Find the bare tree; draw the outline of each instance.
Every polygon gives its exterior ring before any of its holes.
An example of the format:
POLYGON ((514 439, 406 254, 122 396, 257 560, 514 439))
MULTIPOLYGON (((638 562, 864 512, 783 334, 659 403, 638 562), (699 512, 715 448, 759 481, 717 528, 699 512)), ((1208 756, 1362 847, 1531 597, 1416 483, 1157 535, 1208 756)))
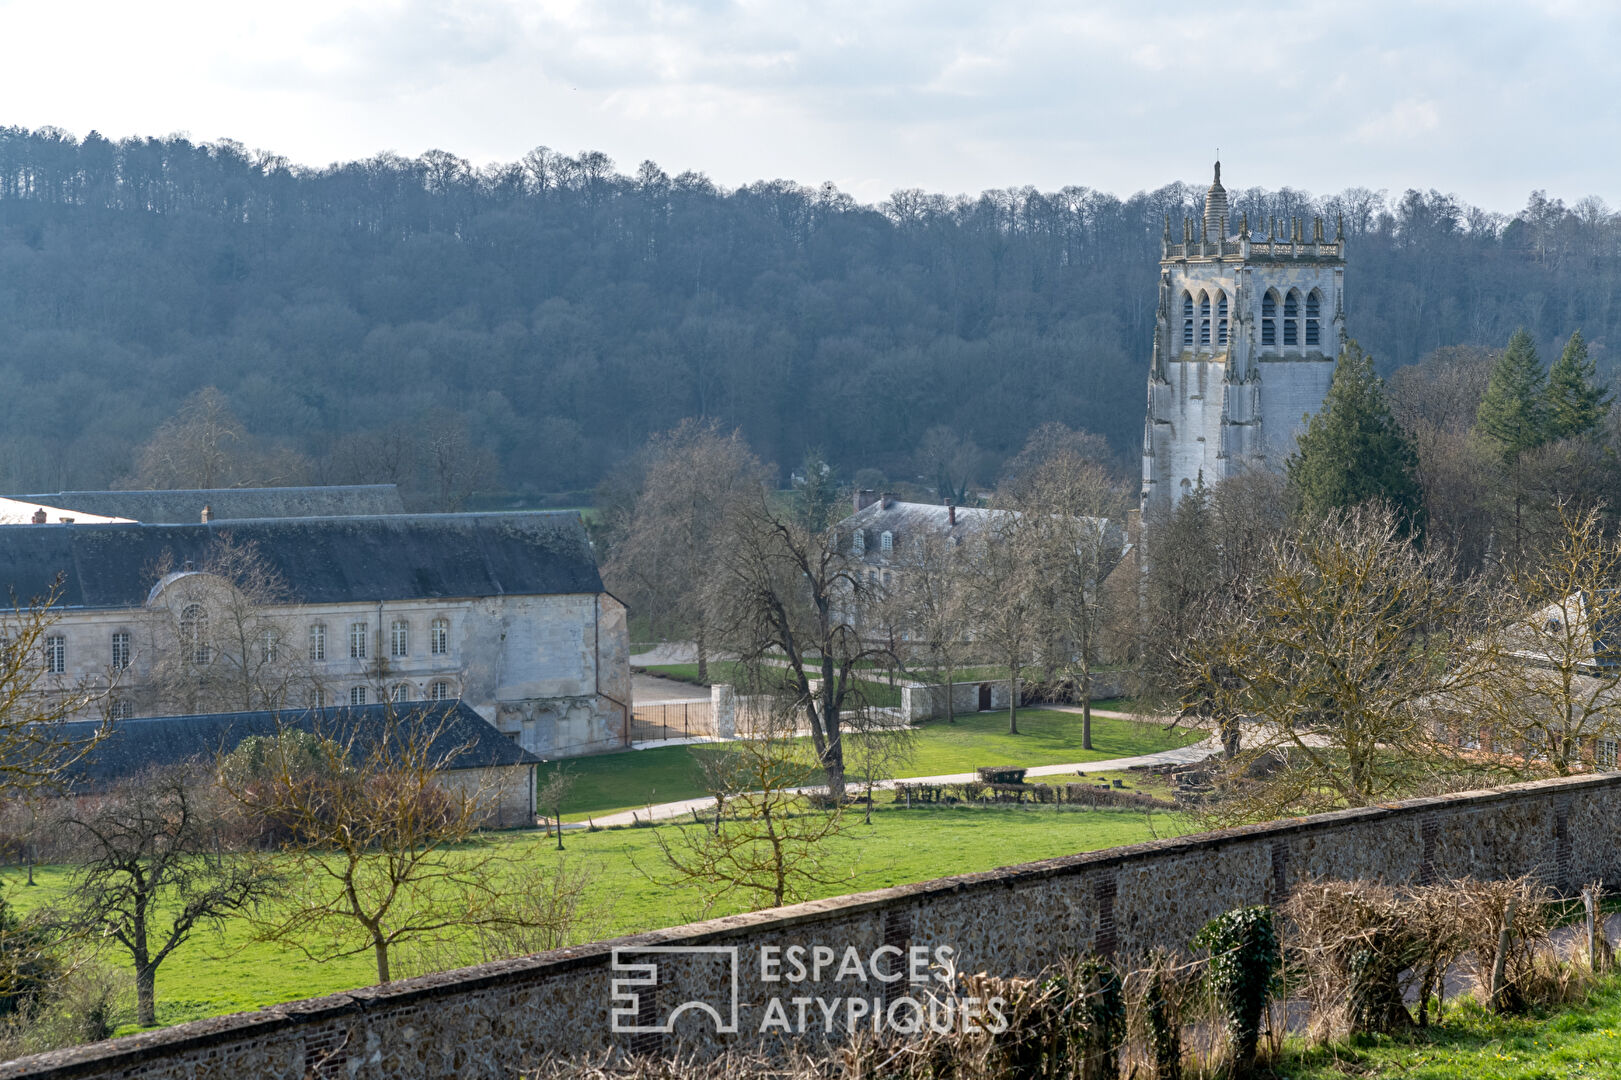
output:
POLYGON ((947 722, 954 722, 953 680, 968 647, 968 637, 972 622, 958 543, 950 535, 926 534, 912 538, 898 555, 898 579, 893 595, 900 612, 900 619, 907 632, 901 643, 910 665, 926 664, 944 685, 947 722))
POLYGON ((879 783, 896 778, 914 759, 917 746, 916 732, 905 723, 876 712, 861 710, 852 723, 849 735, 852 767, 860 778, 864 799, 864 824, 871 825, 874 791, 879 783))
POLYGON ((1007 667, 1009 675, 1009 732, 1018 735, 1017 719, 1022 689, 1022 675, 1041 639, 1040 627, 1042 590, 1028 530, 1015 511, 1001 509, 967 542, 962 562, 967 595, 972 611, 974 643, 1007 667))
POLYGON ((765 481, 765 471, 736 431, 723 435, 715 424, 688 420, 672 431, 654 438, 649 447, 646 471, 625 532, 604 569, 611 583, 625 583, 656 631, 690 633, 696 643, 699 681, 707 681, 710 646, 703 606, 706 586, 715 566, 736 502, 758 492, 765 481))
POLYGON ((562 805, 572 793, 577 777, 565 767, 559 767, 540 785, 537 796, 537 802, 543 809, 551 811, 551 820, 555 823, 557 851, 564 850, 563 838, 562 805))
POLYGON ((441 512, 461 512, 474 492, 493 483, 498 471, 495 456, 475 443, 464 418, 449 412, 434 412, 423 419, 419 446, 420 466, 426 472, 435 495, 435 508, 441 512))
POLYGON ((1581 766, 1584 745, 1598 739, 1621 740, 1621 665, 1614 634, 1621 621, 1621 546, 1604 531, 1601 511, 1595 508, 1580 510, 1562 502, 1557 508, 1562 534, 1553 550, 1533 563, 1512 563, 1504 567, 1506 599, 1515 610, 1483 647, 1491 649, 1497 660, 1480 696, 1483 717, 1497 740, 1517 740, 1530 758, 1545 762, 1562 776, 1581 766))
POLYGON ((467 747, 451 743, 441 721, 398 719, 364 743, 355 729, 321 736, 313 765, 307 753, 269 752, 261 775, 222 781, 245 812, 273 823, 286 840, 281 855, 291 887, 287 902, 264 910, 256 919, 260 939, 286 942, 318 962, 371 952, 380 984, 391 981, 391 951, 406 942, 436 939, 454 929, 522 926, 529 915, 508 900, 506 882, 518 868, 515 854, 474 836, 487 811, 484 791, 440 782, 441 775, 467 747))
POLYGON ((111 731, 110 704, 122 673, 116 670, 83 677, 72 677, 65 672, 65 637, 57 632, 58 617, 56 610, 62 596, 63 581, 59 576, 45 594, 21 604, 13 596, 10 608, 0 607, 0 795, 23 796, 57 785, 65 770, 111 731), (69 737, 62 726, 88 716, 101 716, 102 725, 88 736, 69 737))
POLYGON ((1093 672, 1102 631, 1109 618, 1109 598, 1102 588, 1104 578, 1119 560, 1125 542, 1121 519, 1126 503, 1125 493, 1101 467, 1064 450, 1046 459, 1026 476, 1016 503, 1020 510, 1020 525, 1031 561, 1030 587, 1039 591, 1035 614, 1051 655, 1055 655, 1079 696, 1082 707, 1083 748, 1091 750, 1091 711, 1093 672))
POLYGON ((232 409, 225 394, 210 385, 187 396, 174 416, 164 422, 139 452, 131 487, 168 489, 229 487, 253 485, 269 486, 301 482, 310 470, 308 462, 299 454, 284 447, 265 448, 253 439, 232 409))
POLYGON ((820 806, 799 791, 820 765, 795 736, 792 714, 780 710, 758 726, 752 737, 698 752, 707 790, 718 800, 714 824, 656 830, 655 839, 670 875, 650 877, 666 886, 695 886, 703 897, 703 914, 732 893, 744 893, 755 907, 778 906, 806 898, 811 887, 840 880, 842 876, 825 865, 826 844, 842 827, 842 800, 827 800, 820 806))
POLYGON ((778 695, 786 707, 804 718, 833 798, 845 797, 843 722, 846 711, 861 701, 855 694, 859 672, 869 661, 894 662, 886 641, 873 641, 861 632, 862 615, 879 601, 877 587, 868 582, 837 529, 813 532, 773 505, 765 492, 757 489, 734 503, 711 555, 715 564, 704 595, 705 618, 716 638, 737 654, 751 692, 778 695))
POLYGON ((1217 718, 1250 717, 1255 721, 1242 753, 1229 763, 1229 817, 1269 817, 1347 806, 1364 806, 1441 780, 1461 764, 1435 723, 1448 705, 1479 685, 1491 666, 1477 646, 1484 611, 1476 587, 1457 583, 1449 558, 1436 548, 1421 548, 1401 535, 1396 517, 1386 508, 1368 506, 1333 516, 1273 545, 1271 559, 1237 602, 1220 610, 1178 650, 1185 700, 1217 718))
POLYGON ((218 856, 215 847, 218 837, 212 802, 198 788, 196 776, 183 769, 172 768, 135 777, 105 794, 79 798, 61 822, 81 847, 82 855, 73 870, 73 886, 57 916, 60 925, 80 938, 114 942, 128 954, 135 970, 138 1024, 155 1025, 156 976, 161 964, 200 927, 219 928, 228 917, 250 910, 274 891, 278 879, 263 860, 218 856))
POLYGON ((176 575, 169 560, 152 569, 159 582, 174 575, 164 590, 164 603, 150 624, 150 691, 164 708, 185 712, 272 710, 302 703, 317 680, 302 641, 296 640, 297 624, 282 613, 292 598, 288 584, 252 541, 237 543, 228 532, 216 534, 201 565, 176 575))

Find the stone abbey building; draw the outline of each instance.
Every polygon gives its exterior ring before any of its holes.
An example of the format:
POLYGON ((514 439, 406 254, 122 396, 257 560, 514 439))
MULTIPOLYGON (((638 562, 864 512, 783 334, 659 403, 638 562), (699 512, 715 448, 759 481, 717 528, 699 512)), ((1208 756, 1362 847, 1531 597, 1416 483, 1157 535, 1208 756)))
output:
POLYGON ((1306 421, 1323 403, 1344 336, 1344 230, 1326 240, 1322 218, 1267 224, 1232 221, 1218 161, 1199 222, 1183 221, 1181 242, 1173 242, 1170 219, 1166 217, 1144 441, 1142 507, 1145 513, 1166 509, 1200 483, 1208 487, 1247 467, 1282 467, 1306 421))

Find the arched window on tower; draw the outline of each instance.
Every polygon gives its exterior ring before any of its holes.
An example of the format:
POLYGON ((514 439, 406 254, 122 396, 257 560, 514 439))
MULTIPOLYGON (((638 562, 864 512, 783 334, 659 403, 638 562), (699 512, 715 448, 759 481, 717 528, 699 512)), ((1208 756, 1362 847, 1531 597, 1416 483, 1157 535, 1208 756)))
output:
POLYGON ((1288 346, 1298 346, 1300 342, 1298 331, 1299 309, 1299 294, 1292 290, 1287 294, 1284 303, 1283 345, 1288 346))
POLYGON ((1208 295, 1202 294, 1199 307, 1199 346, 1204 347, 1209 347, 1211 343, 1211 304, 1208 295))
POLYGON ((1184 299, 1182 307, 1183 321, 1182 344, 1184 348, 1192 348, 1194 343, 1193 326, 1194 303, 1190 294, 1184 292, 1184 299))
POLYGON ((1306 309, 1305 344, 1309 346, 1316 346, 1321 344, 1320 331, 1320 293, 1314 289, 1306 298, 1306 309))
POLYGON ((1261 343, 1264 346, 1276 346, 1277 342, 1276 321, 1276 313, 1277 303, 1275 293, 1269 292, 1263 296, 1262 307, 1261 343))
POLYGON ((1217 347, 1226 348, 1228 344, 1228 301, 1225 293, 1220 293, 1217 305, 1217 347))

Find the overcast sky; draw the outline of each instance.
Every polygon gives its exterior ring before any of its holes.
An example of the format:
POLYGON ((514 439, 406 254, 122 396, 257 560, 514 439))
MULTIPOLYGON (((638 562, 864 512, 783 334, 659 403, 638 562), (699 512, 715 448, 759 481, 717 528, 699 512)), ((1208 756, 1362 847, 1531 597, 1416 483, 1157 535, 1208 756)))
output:
POLYGON ((1500 211, 1518 210, 1533 187, 1570 201, 1592 193, 1620 206, 1621 5, 1612 0, 1507 3, 1406 0, 1179 3, 744 0, 233 0, 48 3, 0 0, 0 123, 110 135, 188 133, 199 141, 228 137, 306 164, 440 148, 480 162, 514 159, 540 143, 565 152, 602 149, 627 173, 649 157, 673 174, 691 168, 729 186, 767 177, 836 184, 867 202, 906 186, 957 193, 1013 185, 1082 185, 1124 194, 1181 179, 1204 182, 1218 145, 1228 186, 1289 186, 1321 193, 1348 188, 1437 188, 1500 211))

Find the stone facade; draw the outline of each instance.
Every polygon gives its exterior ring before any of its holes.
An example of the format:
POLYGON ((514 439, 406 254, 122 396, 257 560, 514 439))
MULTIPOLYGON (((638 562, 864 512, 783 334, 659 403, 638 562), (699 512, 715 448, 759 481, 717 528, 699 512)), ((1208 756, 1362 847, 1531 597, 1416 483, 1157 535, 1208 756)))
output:
POLYGON ((1170 220, 1166 219, 1144 441, 1142 509, 1168 508, 1197 485, 1211 486, 1246 467, 1281 468, 1308 416, 1322 406, 1345 333, 1343 286, 1345 243, 1341 232, 1326 240, 1321 220, 1264 223, 1231 222, 1218 163, 1201 222, 1184 222, 1182 243, 1172 243, 1170 220))
MULTIPOLYGON (((760 950, 767 946, 855 947, 864 957, 887 945, 905 957, 913 947, 954 949, 959 971, 1030 975, 1062 957, 1092 950, 1129 962, 1157 945, 1181 951, 1205 921, 1236 906, 1275 903, 1306 876, 1359 877, 1395 882, 1535 874, 1567 893, 1589 880, 1621 880, 1621 774, 1562 778, 1152 842, 727 918, 183 1025, 0 1065, 0 1080, 161 1077, 189 1080, 325 1077, 396 1080, 436 1077, 507 1077, 548 1055, 596 1054, 616 1044, 654 1053, 668 1048, 670 1035, 612 1033, 614 956, 632 960, 668 946, 737 947, 741 1038, 756 1038, 764 1001, 797 991, 761 980, 760 950)), ((643 991, 649 1018, 688 1000, 712 1000, 728 991, 728 970, 697 956, 659 964, 658 987, 643 991)), ((702 1053, 722 1044, 707 1019, 688 1012, 674 1033, 702 1053)), ((817 985, 808 991, 888 996, 883 986, 817 985)))

